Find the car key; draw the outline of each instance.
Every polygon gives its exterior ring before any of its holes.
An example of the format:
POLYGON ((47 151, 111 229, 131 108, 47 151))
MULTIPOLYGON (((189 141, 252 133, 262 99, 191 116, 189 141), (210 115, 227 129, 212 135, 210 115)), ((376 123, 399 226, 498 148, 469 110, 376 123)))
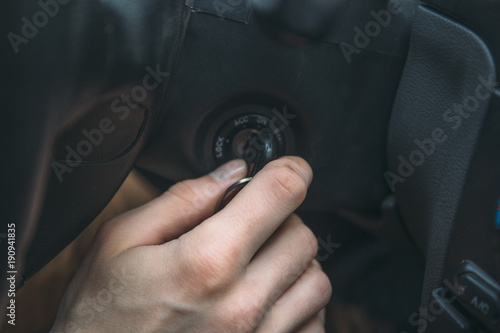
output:
MULTIPOLYGON (((247 177, 236 182, 227 189, 219 201, 216 209, 216 213, 223 209, 239 192, 244 187, 250 182, 257 173, 259 171, 269 162, 277 158, 277 151, 274 139, 273 137, 265 137, 261 136, 259 137, 262 147, 259 147, 258 152, 250 163, 247 159, 248 169, 247 177)), ((253 135, 247 140, 247 144, 252 141, 253 135)))

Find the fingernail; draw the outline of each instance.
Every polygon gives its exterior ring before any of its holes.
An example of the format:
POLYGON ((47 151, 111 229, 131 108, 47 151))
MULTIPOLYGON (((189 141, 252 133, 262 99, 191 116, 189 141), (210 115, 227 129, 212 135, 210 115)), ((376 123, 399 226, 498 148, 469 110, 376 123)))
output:
POLYGON ((235 181, 244 177, 246 170, 246 162, 242 159, 236 159, 238 160, 233 160, 224 164, 212 172, 210 176, 219 182, 225 182, 229 180, 234 180, 235 181))

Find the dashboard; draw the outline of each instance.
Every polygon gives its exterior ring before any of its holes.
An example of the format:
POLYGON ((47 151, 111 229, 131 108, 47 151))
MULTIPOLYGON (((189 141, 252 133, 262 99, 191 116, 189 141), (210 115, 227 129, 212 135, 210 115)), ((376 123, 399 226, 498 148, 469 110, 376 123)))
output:
POLYGON ((178 181, 202 175, 230 159, 255 156, 266 140, 273 140, 275 155, 300 155, 312 165, 315 179, 301 210, 309 212, 337 212, 363 228, 376 233, 397 233, 396 241, 410 244, 425 258, 426 268, 421 302, 423 307, 439 304, 446 314, 425 322, 425 332, 464 332, 499 331, 500 318, 500 223, 498 219, 500 191, 499 167, 500 89, 498 81, 500 54, 500 3, 495 1, 435 0, 424 1, 400 0, 324 1, 268 1, 219 0, 131 1, 100 0, 65 2, 57 0, 57 13, 43 24, 37 20, 45 7, 24 1, 8 6, 1 28, 11 33, 2 48, 3 74, 2 92, 5 96, 5 143, 21 136, 23 140, 6 147, 7 162, 2 166, 7 202, 2 209, 8 221, 18 220, 24 260, 24 279, 31 277, 77 236, 106 205, 134 166, 163 189, 178 181), (467 293, 453 287, 456 282, 468 286, 467 293), (441 293, 456 290, 452 299, 441 293))

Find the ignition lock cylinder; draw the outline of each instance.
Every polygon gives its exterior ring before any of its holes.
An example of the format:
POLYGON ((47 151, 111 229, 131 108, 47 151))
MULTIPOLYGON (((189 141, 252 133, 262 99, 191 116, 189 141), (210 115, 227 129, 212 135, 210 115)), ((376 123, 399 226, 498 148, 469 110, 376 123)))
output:
POLYGON ((259 106, 242 106, 232 112, 214 132, 212 140, 211 153, 216 165, 221 165, 231 160, 240 158, 245 160, 248 165, 248 174, 246 178, 239 181, 231 186, 220 200, 217 211, 221 209, 251 180, 253 176, 269 162, 279 157, 291 153, 294 147, 294 142, 290 122, 275 109, 259 106))

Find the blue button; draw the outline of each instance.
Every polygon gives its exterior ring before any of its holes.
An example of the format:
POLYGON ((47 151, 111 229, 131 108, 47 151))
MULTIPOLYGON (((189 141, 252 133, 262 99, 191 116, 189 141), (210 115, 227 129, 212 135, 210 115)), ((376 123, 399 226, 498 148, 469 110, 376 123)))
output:
POLYGON ((499 200, 497 209, 496 218, 496 229, 499 230, 500 230, 500 200, 499 200))

